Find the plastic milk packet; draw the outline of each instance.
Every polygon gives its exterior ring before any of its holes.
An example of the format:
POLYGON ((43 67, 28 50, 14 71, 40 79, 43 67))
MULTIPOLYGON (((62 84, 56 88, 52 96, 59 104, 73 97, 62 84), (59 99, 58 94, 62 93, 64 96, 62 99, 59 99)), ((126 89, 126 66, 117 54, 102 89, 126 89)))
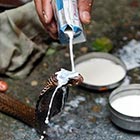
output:
POLYGON ((57 23, 58 29, 58 33, 60 41, 63 44, 67 44, 69 42, 68 37, 64 32, 67 30, 71 30, 75 33, 74 34, 73 44, 84 42, 86 41, 86 40, 85 36, 83 32, 83 28, 81 23, 79 17, 77 6, 77 0, 52 0, 53 7, 55 16, 57 23))

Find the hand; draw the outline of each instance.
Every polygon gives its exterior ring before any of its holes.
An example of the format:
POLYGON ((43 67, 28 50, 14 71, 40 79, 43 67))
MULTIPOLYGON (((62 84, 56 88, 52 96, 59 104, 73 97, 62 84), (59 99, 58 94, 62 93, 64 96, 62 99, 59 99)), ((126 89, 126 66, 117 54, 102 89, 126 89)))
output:
MULTIPOLYGON (((53 0, 34 0, 35 2, 36 9, 39 16, 40 20, 49 34, 52 38, 57 39, 57 28, 53 13, 52 3, 50 2, 53 0)), ((78 5, 79 15, 80 19, 83 24, 87 24, 90 23, 91 19, 91 12, 92 8, 93 0, 79 0, 77 1, 78 5)))

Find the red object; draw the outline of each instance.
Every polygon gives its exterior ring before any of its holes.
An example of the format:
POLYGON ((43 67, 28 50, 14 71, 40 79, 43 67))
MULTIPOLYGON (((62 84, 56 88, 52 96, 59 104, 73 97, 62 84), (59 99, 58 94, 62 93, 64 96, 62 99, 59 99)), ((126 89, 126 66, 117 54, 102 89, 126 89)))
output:
POLYGON ((136 8, 140 6, 140 2, 137 0, 133 0, 130 2, 130 6, 136 8))
POLYGON ((0 81, 0 92, 6 92, 8 88, 8 84, 5 82, 1 80, 0 81))

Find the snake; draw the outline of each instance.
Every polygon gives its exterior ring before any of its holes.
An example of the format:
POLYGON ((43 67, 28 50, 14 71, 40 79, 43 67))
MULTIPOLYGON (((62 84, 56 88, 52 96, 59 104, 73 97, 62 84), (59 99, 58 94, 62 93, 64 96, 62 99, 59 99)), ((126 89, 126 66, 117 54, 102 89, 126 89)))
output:
MULTIPOLYGON (((53 74, 47 81, 45 86, 44 87, 41 91, 39 95, 38 99, 36 102, 36 106, 35 108, 27 105, 24 103, 12 97, 7 94, 0 92, 0 112, 1 112, 12 117, 21 121, 29 126, 30 126, 36 129, 38 132, 43 133, 43 132, 46 128, 45 119, 47 111, 48 111, 50 99, 54 90, 58 85, 57 75, 55 74, 53 74)), ((67 83, 68 84, 66 84, 59 88, 54 99, 50 115, 49 119, 59 113, 62 109, 64 105, 63 102, 64 101, 67 99, 68 95, 68 88, 71 86, 75 86, 81 84, 83 80, 83 78, 79 73, 79 75, 69 79, 67 83)))

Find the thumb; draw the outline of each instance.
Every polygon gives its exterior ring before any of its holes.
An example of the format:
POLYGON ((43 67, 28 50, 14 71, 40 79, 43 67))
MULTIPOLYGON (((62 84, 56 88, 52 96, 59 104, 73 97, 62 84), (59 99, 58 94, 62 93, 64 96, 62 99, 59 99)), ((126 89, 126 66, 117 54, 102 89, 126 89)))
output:
POLYGON ((91 19, 91 13, 93 2, 93 0, 78 0, 78 4, 79 12, 80 19, 82 23, 86 24, 90 23, 91 19))

